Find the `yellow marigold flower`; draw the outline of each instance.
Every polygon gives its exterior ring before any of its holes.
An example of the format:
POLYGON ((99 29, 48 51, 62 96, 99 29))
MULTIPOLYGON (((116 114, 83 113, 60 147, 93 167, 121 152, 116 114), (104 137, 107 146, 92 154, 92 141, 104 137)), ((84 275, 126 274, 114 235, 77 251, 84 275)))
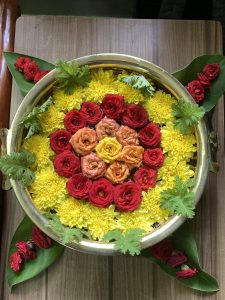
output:
POLYGON ((172 114, 172 104, 177 102, 175 98, 169 94, 166 93, 161 90, 160 90, 156 92, 154 96, 150 98, 144 103, 144 107, 146 110, 149 116, 150 120, 151 120, 155 123, 160 124, 160 125, 165 124, 169 121, 173 121, 175 118, 172 114))
POLYGON ((164 153, 168 153, 172 158, 172 156, 177 160, 182 160, 189 161, 194 155, 197 149, 196 144, 197 142, 194 134, 190 134, 184 135, 177 129, 175 129, 172 123, 168 123, 167 125, 161 128, 162 139, 161 140, 161 145, 163 149, 164 153))
POLYGON ((110 163, 114 161, 117 157, 119 153, 122 149, 122 145, 115 139, 117 138, 106 137, 100 141, 97 145, 95 149, 96 149, 96 152, 99 157, 100 158, 107 163, 110 163))
POLYGON ((53 209, 57 209, 61 203, 65 200, 65 196, 67 193, 65 186, 66 186, 66 178, 60 177, 57 175, 52 166, 47 166, 41 169, 35 173, 35 179, 29 188, 29 192, 31 193, 32 200, 37 208, 42 211, 47 211, 53 209))
POLYGON ((195 172, 191 169, 191 166, 184 161, 179 161, 181 160, 176 159, 176 157, 170 157, 170 156, 165 159, 163 166, 158 170, 157 180, 161 180, 158 184, 163 187, 172 188, 174 184, 174 180, 176 176, 179 176, 182 180, 186 180, 194 176, 195 172))
POLYGON ((63 93, 65 92, 61 89, 54 89, 53 94, 53 100, 56 108, 60 111, 66 112, 74 109, 78 109, 79 110, 81 106, 81 103, 85 100, 84 95, 84 88, 80 87, 76 87, 75 91, 70 95, 63 93))
POLYGON ((23 147, 32 153, 36 154, 35 155, 36 160, 35 161, 34 167, 40 168, 43 167, 48 164, 51 163, 50 157, 54 155, 54 153, 50 147, 50 144, 49 139, 47 136, 40 134, 38 135, 34 135, 30 138, 26 140, 24 140, 23 147))
POLYGON ((133 103, 137 104, 146 100, 146 98, 140 91, 140 90, 134 88, 125 83, 118 81, 117 80, 114 84, 114 87, 119 95, 123 95, 126 103, 133 103))
POLYGON ((64 113, 59 111, 55 106, 56 105, 50 105, 50 106, 47 111, 39 115, 39 117, 43 130, 44 133, 50 133, 58 129, 64 128, 64 126, 63 122, 65 114, 64 113))

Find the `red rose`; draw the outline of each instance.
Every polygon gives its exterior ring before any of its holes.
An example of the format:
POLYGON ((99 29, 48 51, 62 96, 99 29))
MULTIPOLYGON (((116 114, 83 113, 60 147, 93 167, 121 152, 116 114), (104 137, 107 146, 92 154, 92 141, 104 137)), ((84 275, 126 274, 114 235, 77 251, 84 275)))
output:
POLYGON ((177 252, 170 257, 167 262, 167 264, 168 264, 172 267, 174 268, 185 263, 186 261, 187 263, 187 258, 183 253, 178 251, 179 252, 177 252))
POLYGON ((189 268, 188 266, 184 265, 185 266, 181 267, 182 269, 181 271, 177 271, 176 274, 177 277, 184 279, 186 279, 197 275, 198 272, 197 271, 194 267, 194 269, 189 268))
POLYGON ((190 82, 189 82, 187 86, 186 87, 186 88, 191 95, 197 103, 201 103, 204 99, 204 89, 199 80, 194 80, 190 82))
POLYGON ((165 262, 171 257, 173 250, 172 242, 171 239, 166 239, 162 241, 153 246, 151 249, 153 256, 160 260, 164 261, 165 262))
POLYGON ((103 113, 99 105, 94 102, 85 102, 82 104, 81 111, 86 118, 88 124, 93 125, 97 124, 103 117, 103 113))
POLYGON ((15 65, 14 65, 18 71, 23 72, 24 70, 24 68, 26 64, 31 62, 31 59, 27 57, 19 57, 16 61, 15 65))
POLYGON ((158 147, 161 141, 161 133, 159 128, 154 123, 150 123, 140 130, 139 135, 139 139, 141 143, 145 146, 153 148, 156 147, 158 147))
POLYGON ((90 189, 92 185, 92 181, 88 178, 83 175, 82 173, 77 173, 79 174, 75 174, 67 181, 66 186, 67 189, 69 194, 70 195, 75 198, 80 199, 84 199, 88 198, 88 194, 90 189))
POLYGON ((31 247, 26 241, 21 241, 23 242, 18 242, 17 241, 16 246, 18 250, 18 251, 22 258, 27 259, 34 259, 36 258, 36 254, 35 251, 33 251, 31 247))
POLYGON ((157 175, 156 170, 148 168, 149 167, 142 167, 138 169, 134 175, 134 179, 135 183, 141 187, 141 189, 146 191, 147 190, 150 188, 154 188, 156 184, 156 177, 157 175))
POLYGON ((54 168, 56 172, 59 176, 70 177, 75 173, 78 173, 76 172, 80 171, 80 160, 77 155, 68 150, 61 153, 56 156, 53 162, 54 168))
POLYGON ((24 69, 24 75, 26 80, 29 81, 33 81, 36 74, 41 72, 40 71, 40 70, 38 66, 35 61, 32 61, 25 64, 24 69))
POLYGON ((104 178, 100 178, 99 180, 94 181, 90 189, 89 196, 89 200, 93 205, 98 207, 105 208, 109 206, 113 201, 113 193, 114 189, 112 183, 108 180, 104 178))
POLYGON ((32 231, 32 240, 36 246, 43 249, 47 249, 51 246, 52 242, 52 240, 43 232, 37 227, 35 226, 33 226, 32 231))
POLYGON ((58 130, 50 134, 50 144, 51 148, 54 152, 58 154, 62 152, 67 150, 71 150, 71 145, 69 142, 71 138, 71 133, 65 130, 58 130))
POLYGON ((64 124, 66 128, 69 132, 74 133, 80 129, 86 126, 87 124, 87 123, 86 119, 82 113, 76 110, 75 110, 68 112, 65 116, 64 120, 64 124))
POLYGON ((113 119, 120 119, 125 109, 124 96, 119 95, 115 94, 107 94, 103 99, 101 106, 102 109, 107 117, 113 119))
POLYGON ((161 167, 163 164, 165 158, 161 149, 162 148, 156 148, 152 149, 148 149, 144 151, 143 159, 143 163, 147 165, 149 167, 153 169, 157 169, 161 167))
POLYGON ((18 251, 14 253, 10 256, 10 268, 15 272, 19 272, 21 269, 22 262, 22 258, 18 251))
POLYGON ((210 85, 210 81, 209 79, 205 74, 201 72, 202 73, 198 73, 197 76, 200 83, 203 87, 205 91, 206 90, 209 89, 211 84, 210 85))
POLYGON ((122 184, 117 185, 114 190, 114 201, 116 205, 117 208, 122 211, 133 211, 139 207, 141 200, 141 190, 140 186, 135 183, 130 181, 131 182, 126 182, 122 184))
POLYGON ((220 71, 220 65, 217 63, 213 63, 215 64, 208 64, 203 68, 202 72, 207 76, 209 80, 213 80, 216 79, 220 71))
POLYGON ((131 104, 127 105, 124 113, 122 117, 122 123, 134 129, 140 128, 147 124, 148 120, 148 116, 146 110, 140 105, 134 104, 131 104))
POLYGON ((51 71, 49 70, 46 70, 42 71, 38 73, 34 76, 34 82, 36 83, 37 82, 47 74, 51 71))

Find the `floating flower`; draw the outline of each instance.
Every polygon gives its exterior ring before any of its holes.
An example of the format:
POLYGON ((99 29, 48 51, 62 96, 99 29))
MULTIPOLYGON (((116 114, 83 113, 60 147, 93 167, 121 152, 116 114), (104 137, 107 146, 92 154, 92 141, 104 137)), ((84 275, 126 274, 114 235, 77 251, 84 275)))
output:
POLYGON ((140 130, 139 135, 139 139, 142 144, 147 147, 153 148, 158 147, 161 141, 161 134, 160 130, 157 125, 154 124, 154 123, 150 123, 140 130))
POLYGON ((120 153, 117 157, 116 159, 123 162, 131 169, 135 167, 139 167, 141 165, 143 157, 144 152, 144 148, 141 146, 127 145, 129 146, 124 146, 123 150, 120 153))
POLYGON ((80 199, 87 199, 88 197, 89 191, 91 187, 92 183, 92 181, 86 177, 81 173, 77 173, 79 174, 75 174, 70 178, 69 179, 66 184, 66 187, 69 194, 70 195, 75 198, 80 199))
POLYGON ((137 129, 142 127, 147 124, 148 120, 147 112, 146 111, 141 105, 135 104, 131 104, 127 105, 124 113, 122 117, 122 120, 123 124, 128 126, 134 129, 137 129))
POLYGON ((93 182, 89 192, 89 200, 93 205, 98 207, 105 208, 109 206, 113 201, 113 197, 114 189, 112 183, 108 180, 104 178, 102 178, 93 182))
POLYGON ((23 259, 27 259, 27 260, 31 259, 31 260, 36 258, 36 254, 34 250, 31 247, 26 241, 22 241, 20 242, 16 242, 16 248, 17 248, 19 253, 23 259))
POLYGON ((141 167, 136 171, 134 175, 134 179, 135 183, 141 187, 142 189, 146 191, 147 190, 150 188, 154 188, 156 185, 156 178, 157 174, 155 170, 147 167, 141 167))
POLYGON ((74 133, 78 131, 80 129, 86 126, 87 124, 86 118, 84 116, 80 111, 75 110, 68 112, 65 116, 64 120, 64 124, 66 128, 69 132, 74 133))
POLYGON ((93 102, 84 102, 81 107, 81 111, 86 118, 88 124, 93 125, 97 124, 102 118, 103 116, 103 112, 98 104, 97 104, 93 102))
POLYGON ((111 163, 116 159, 122 148, 122 145, 115 139, 117 138, 106 137, 103 139, 97 144, 96 148, 96 152, 99 157, 104 161, 107 163, 111 163))
POLYGON ((80 129, 71 137, 70 142, 72 146, 76 152, 82 155, 86 155, 92 152, 94 149, 97 143, 97 139, 96 132, 92 129, 87 127, 83 127, 85 128, 80 129))
POLYGON ((37 227, 35 226, 33 226, 32 231, 32 240, 37 247, 43 249, 49 249, 47 248, 51 247, 52 243, 51 239, 43 232, 37 227))
POLYGON ((10 257, 10 267, 12 270, 12 271, 17 273, 20 272, 22 265, 22 258, 19 252, 17 251, 13 253, 10 257))
POLYGON ((53 162, 54 168, 56 172, 59 176, 70 177, 75 173, 79 172, 80 170, 80 160, 77 155, 68 150, 63 152, 62 152, 55 157, 53 162))
POLYGON ((58 154, 62 152, 67 150, 71 150, 71 145, 69 142, 69 141, 71 138, 71 133, 65 130, 57 130, 50 134, 50 145, 53 151, 58 154))
POLYGON ((53 88, 53 99, 55 107, 60 111, 65 112, 67 112, 76 109, 80 109, 82 103, 85 99, 84 90, 84 88, 80 87, 76 87, 76 88, 73 93, 69 95, 65 94, 63 89, 53 88))
POLYGON ((60 129, 64 129, 63 119, 64 119, 65 114, 57 109, 55 105, 50 105, 50 106, 47 111, 38 115, 38 117, 41 123, 43 129, 43 133, 51 133, 56 130, 60 129))
POLYGON ((124 96, 119 95, 115 94, 107 94, 103 99, 101 106, 102 109, 107 117, 113 119, 120 119, 125 109, 124 96))
POLYGON ((129 169, 126 164, 122 163, 118 161, 114 161, 107 169, 106 174, 105 172, 105 177, 109 179, 111 182, 116 183, 121 183, 128 177, 129 173, 129 169))
POLYGON ((114 120, 108 118, 104 118, 97 124, 95 128, 96 128, 96 132, 98 139, 99 140, 100 140, 106 137, 115 137, 116 133, 120 127, 120 125, 114 120))
POLYGON ((143 163, 147 165, 149 167, 153 169, 157 169, 161 167, 163 165, 164 159, 165 159, 161 148, 156 148, 152 149, 146 149, 144 152, 143 159, 143 163))
POLYGON ((85 156, 81 158, 81 165, 82 173, 87 177, 94 179, 96 179, 103 176, 105 174, 107 166, 105 162, 98 157, 95 153, 90 153, 90 154, 85 156))
POLYGON ((115 134, 117 139, 123 146, 128 145, 139 145, 138 134, 135 130, 127 126, 121 126, 115 134))
POLYGON ((213 80, 216 79, 220 71, 220 65, 217 63, 213 63, 215 64, 208 64, 203 68, 202 72, 207 76, 209 80, 213 80))

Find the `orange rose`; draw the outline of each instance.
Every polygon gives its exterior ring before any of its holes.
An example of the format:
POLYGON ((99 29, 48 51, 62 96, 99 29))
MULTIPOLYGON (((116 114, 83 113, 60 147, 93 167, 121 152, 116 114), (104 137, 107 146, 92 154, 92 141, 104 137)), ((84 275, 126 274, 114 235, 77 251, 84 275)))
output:
POLYGON ((139 145, 138 134, 135 130, 127 126, 121 126, 117 132, 116 133, 116 137, 117 139, 123 146, 128 145, 139 145))
POLYGON ((129 168, 130 169, 135 168, 133 167, 138 167, 141 165, 143 157, 144 149, 142 146, 128 145, 126 146, 125 146, 117 158, 117 160, 124 162, 129 168))
POLYGON ((116 183, 121 183, 128 177, 129 173, 129 168, 125 164, 118 161, 116 161, 110 165, 107 170, 105 174, 105 175, 111 182, 116 183))
POLYGON ((97 143, 97 139, 96 132, 92 129, 87 127, 83 127, 85 128, 80 129, 71 137, 70 142, 72 146, 76 152, 82 155, 86 155, 92 152, 94 149, 97 143))

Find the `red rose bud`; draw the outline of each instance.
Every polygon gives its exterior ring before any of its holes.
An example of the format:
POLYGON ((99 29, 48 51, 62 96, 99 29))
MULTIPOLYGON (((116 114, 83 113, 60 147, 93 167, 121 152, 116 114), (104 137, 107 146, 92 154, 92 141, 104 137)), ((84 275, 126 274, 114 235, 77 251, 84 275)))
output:
POLYGON ((33 226, 32 231, 32 240, 37 247, 43 249, 48 249, 52 244, 52 240, 43 232, 37 227, 35 226, 33 226))
POLYGON ((148 116, 146 111, 141 105, 135 104, 131 104, 127 105, 124 113, 122 117, 122 123, 134 129, 137 129, 142 127, 146 125, 148 121, 148 116))
POLYGON ((80 129, 86 126, 87 124, 87 122, 85 116, 82 114, 83 113, 76 110, 74 110, 69 112, 65 115, 64 122, 64 124, 66 128, 69 132, 74 133, 80 129))
POLYGON ((217 63, 213 63, 215 64, 208 64, 203 68, 202 72, 207 76, 209 80, 213 80, 216 79, 220 71, 220 65, 217 63))
POLYGON ((67 150, 71 150, 72 147, 70 143, 69 142, 71 138, 71 133, 65 130, 58 130, 50 134, 50 146, 53 151, 58 154, 67 150))
POLYGON ((88 197, 89 192, 92 185, 92 181, 83 175, 82 173, 79 173, 74 175, 67 181, 66 186, 67 189, 69 194, 70 195, 75 198, 80 199, 87 199, 88 197))
POLYGON ((167 264, 168 264, 172 267, 174 268, 185 263, 186 261, 187 263, 187 258, 183 253, 178 251, 179 252, 175 252, 175 254, 171 254, 173 255, 168 259, 167 264))
POLYGON ((89 196, 89 200, 93 205, 101 208, 105 208, 109 206, 113 201, 113 195, 114 189, 112 183, 108 180, 104 178, 101 178, 101 179, 94 181, 90 189, 89 196))
POLYGON ((32 61, 25 64, 24 69, 24 75, 26 80, 29 81, 33 81, 36 74, 41 72, 40 71, 40 70, 38 66, 35 61, 32 61))
POLYGON ((133 211, 139 207, 141 200, 141 189, 139 185, 130 181, 131 182, 126 182, 122 184, 117 185, 114 189, 114 201, 116 205, 117 208, 121 211, 133 211))
POLYGON ((205 91, 206 90, 209 89, 211 84, 210 85, 210 81, 209 79, 205 74, 201 72, 202 73, 198 73, 197 76, 199 81, 203 87, 205 91))
POLYGON ((23 242, 17 242, 16 245, 17 248, 19 253, 23 259, 34 259, 36 258, 36 254, 35 251, 33 251, 32 247, 25 241, 21 241, 23 242))
POLYGON ((142 144, 147 147, 154 148, 154 147, 158 147, 161 141, 161 133, 159 128, 154 123, 150 123, 140 130, 139 135, 139 139, 142 144))
POLYGON ((196 276, 198 272, 197 271, 194 267, 194 269, 189 268, 187 265, 183 265, 181 268, 181 271, 177 271, 176 274, 177 277, 184 279, 190 278, 196 276))
POLYGON ((23 72, 24 70, 24 68, 26 64, 31 62, 31 59, 27 57, 19 57, 16 61, 15 65, 14 65, 15 67, 18 71, 23 72))
POLYGON ((77 155, 68 150, 61 153, 56 156, 53 162, 54 168, 56 172, 59 176, 67 177, 71 177, 74 173, 76 173, 80 171, 80 160, 77 155))
POLYGON ((156 184, 156 179, 157 175, 156 170, 148 168, 149 167, 142 167, 138 169, 134 175, 134 179, 135 183, 141 187, 143 191, 144 190, 146 191, 150 188, 154 188, 156 184))
POLYGON ((143 163, 147 165, 149 167, 153 169, 157 169, 161 167, 163 164, 165 158, 161 149, 162 148, 156 148, 152 149, 148 149, 144 151, 143 159, 143 163))
POLYGON ((81 111, 86 118, 88 124, 93 125, 97 124, 103 117, 103 113, 99 105, 94 102, 85 102, 82 104, 81 111))
POLYGON ((173 250, 172 241, 170 239, 166 239, 162 241, 153 246, 151 249, 153 256, 160 260, 164 261, 165 262, 171 257, 173 250))
POLYGON ((124 96, 119 95, 115 94, 107 94, 103 99, 101 106, 102 109, 107 117, 113 119, 120 119, 125 109, 124 96))
POLYGON ((22 258, 18 251, 14 253, 10 256, 10 268, 13 270, 11 271, 18 272, 21 270, 22 262, 22 258))
POLYGON ((34 82, 36 83, 37 82, 47 74, 51 71, 49 70, 46 70, 42 71, 38 73, 34 76, 34 82))
POLYGON ((204 89, 199 80, 194 80, 190 82, 189 82, 187 86, 186 87, 186 88, 196 102, 197 103, 202 103, 204 99, 204 89))

